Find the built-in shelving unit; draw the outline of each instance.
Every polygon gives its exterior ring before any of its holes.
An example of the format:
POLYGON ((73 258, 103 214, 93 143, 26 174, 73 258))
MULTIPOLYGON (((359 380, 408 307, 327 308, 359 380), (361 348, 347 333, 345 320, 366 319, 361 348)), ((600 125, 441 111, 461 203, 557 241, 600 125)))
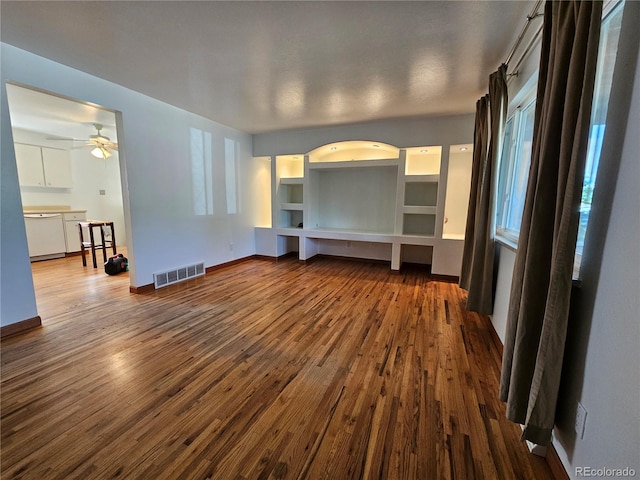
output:
POLYGON ((401 223, 400 229, 403 235, 435 237, 438 212, 438 200, 442 146, 423 146, 404 149, 404 165, 403 174, 399 183, 399 188, 403 190, 403 203, 401 223))
POLYGON ((405 148, 369 141, 349 141, 325 145, 304 154, 272 156, 273 229, 259 228, 261 246, 256 245, 258 253, 278 256, 297 250, 300 260, 306 260, 319 253, 387 260, 393 270, 399 269, 402 262, 430 263, 434 274, 459 275, 471 168, 469 145, 443 146, 424 146, 405 148))
POLYGON ((304 222, 304 155, 284 155, 275 157, 275 166, 277 183, 276 196, 277 201, 273 202, 277 208, 276 217, 276 223, 277 227, 290 228, 303 228, 304 222))

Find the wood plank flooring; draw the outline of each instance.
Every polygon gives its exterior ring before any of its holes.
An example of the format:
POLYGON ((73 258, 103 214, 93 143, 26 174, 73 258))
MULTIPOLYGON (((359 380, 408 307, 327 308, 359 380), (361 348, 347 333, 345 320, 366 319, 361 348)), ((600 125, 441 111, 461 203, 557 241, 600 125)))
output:
POLYGON ((383 265, 324 259, 305 265, 293 260, 277 262, 252 260, 179 285, 142 295, 129 294, 127 275, 108 277, 101 269, 83 268, 78 257, 32 264, 43 328, 2 341, 1 414, 1 463, 3 479, 368 479, 553 479, 545 461, 530 454, 519 440, 520 428, 504 419, 504 407, 497 397, 501 359, 485 318, 464 310, 464 292, 451 283, 432 281, 425 271, 408 269, 397 275, 383 265))

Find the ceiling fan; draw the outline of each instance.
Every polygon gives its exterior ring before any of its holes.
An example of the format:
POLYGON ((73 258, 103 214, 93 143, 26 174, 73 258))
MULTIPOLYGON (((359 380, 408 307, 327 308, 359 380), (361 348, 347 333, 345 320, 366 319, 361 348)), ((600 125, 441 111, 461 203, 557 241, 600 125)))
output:
POLYGON ((102 124, 94 123, 93 125, 96 129, 97 133, 93 135, 90 135, 88 139, 60 138, 62 137, 49 137, 48 140, 84 141, 86 144, 75 148, 94 147, 90 152, 94 157, 102 159, 109 158, 112 154, 111 150, 118 150, 118 144, 112 141, 106 136, 100 133, 104 126, 102 124))

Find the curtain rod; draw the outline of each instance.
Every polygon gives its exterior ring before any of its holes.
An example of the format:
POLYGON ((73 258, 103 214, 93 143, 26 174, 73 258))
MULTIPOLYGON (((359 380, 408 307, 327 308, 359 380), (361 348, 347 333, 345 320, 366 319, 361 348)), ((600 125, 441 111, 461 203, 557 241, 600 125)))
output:
POLYGON ((510 51, 504 64, 508 66, 521 42, 522 42, 532 20, 544 14, 538 12, 539 7, 542 3, 542 0, 537 0, 530 14, 526 17, 526 21, 516 41, 510 51))
POLYGON ((529 53, 532 48, 534 44, 538 39, 542 31, 543 27, 542 24, 536 32, 532 37, 519 59, 512 71, 512 72, 507 74, 507 77, 511 77, 515 76, 517 77, 519 73, 519 69, 522 63, 529 53))

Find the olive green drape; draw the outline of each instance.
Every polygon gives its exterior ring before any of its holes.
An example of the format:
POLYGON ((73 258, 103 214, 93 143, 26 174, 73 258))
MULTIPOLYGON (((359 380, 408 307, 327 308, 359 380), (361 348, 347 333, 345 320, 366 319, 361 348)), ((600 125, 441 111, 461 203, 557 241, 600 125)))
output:
POLYGON ((460 282, 460 286, 468 291, 466 309, 485 314, 491 314, 493 307, 494 283, 494 253, 495 249, 494 238, 495 224, 493 215, 495 200, 495 182, 500 152, 501 139, 506 118, 508 99, 506 79, 506 65, 503 65, 489 77, 489 95, 483 97, 477 102, 471 187, 465 235, 460 282), (487 107, 491 116, 487 120, 487 107))
POLYGON ((476 102, 476 109, 471 183, 468 210, 466 222, 463 256, 459 286, 467 290, 469 289, 473 253, 476 216, 477 205, 481 202, 480 196, 481 192, 481 179, 483 168, 487 160, 489 137, 488 95, 485 95, 476 102))
POLYGON ((524 426, 522 438, 546 446, 551 439, 567 329, 573 266, 579 219, 579 211, 586 156, 602 9, 601 2, 583 1, 549 2, 545 8, 531 163, 523 216, 513 275, 504 349, 500 393, 500 399, 507 402, 507 418, 524 426))

